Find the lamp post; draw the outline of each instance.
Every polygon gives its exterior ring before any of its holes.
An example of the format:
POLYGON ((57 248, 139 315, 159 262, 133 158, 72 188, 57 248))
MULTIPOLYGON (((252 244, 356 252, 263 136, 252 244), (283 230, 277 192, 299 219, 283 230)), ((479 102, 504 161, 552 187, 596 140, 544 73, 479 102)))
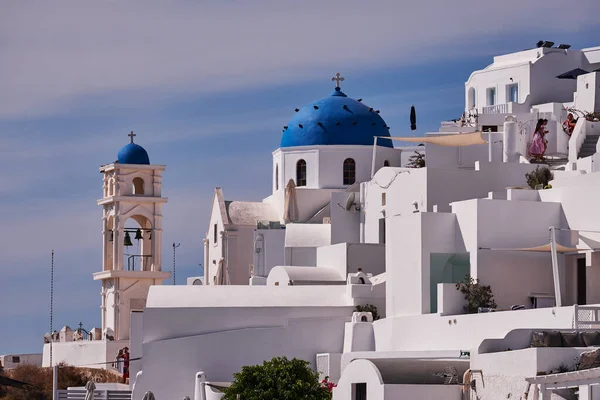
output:
POLYGON ((173 242, 173 282, 174 286, 176 283, 176 247, 177 249, 180 245, 180 243, 176 244, 177 243, 173 242))

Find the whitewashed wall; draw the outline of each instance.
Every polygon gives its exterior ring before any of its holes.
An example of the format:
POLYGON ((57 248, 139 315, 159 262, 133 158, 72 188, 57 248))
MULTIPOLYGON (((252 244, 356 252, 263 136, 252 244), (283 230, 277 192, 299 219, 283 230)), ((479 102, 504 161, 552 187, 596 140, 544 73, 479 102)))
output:
POLYGON ((254 275, 259 276, 266 277, 274 266, 279 265, 284 265, 285 255, 285 229, 258 229, 254 231, 254 247, 255 249, 253 258, 254 268, 254 275), (262 240, 259 240, 260 235, 262 235, 262 240), (260 249, 260 251, 256 251, 256 249, 260 249))

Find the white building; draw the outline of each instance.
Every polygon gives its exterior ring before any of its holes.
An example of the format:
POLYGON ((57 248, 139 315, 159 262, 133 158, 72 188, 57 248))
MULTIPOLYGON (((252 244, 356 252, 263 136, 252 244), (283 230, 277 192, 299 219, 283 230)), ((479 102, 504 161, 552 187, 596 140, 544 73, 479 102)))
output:
POLYGON ((101 300, 102 328, 86 332, 80 328, 75 331, 68 327, 61 328, 60 335, 48 335, 43 354, 43 365, 48 366, 63 362, 73 365, 111 368, 119 349, 129 346, 130 316, 132 312, 140 312, 144 310, 150 285, 161 285, 163 280, 169 278, 170 272, 162 272, 162 206, 168 199, 162 196, 162 176, 165 166, 151 164, 146 150, 133 142, 135 134, 130 132, 131 142, 119 150, 117 162, 100 167, 100 171, 103 175, 102 198, 97 202, 102 208, 102 242, 103 248, 102 271, 94 273, 94 279, 102 281, 101 300))
POLYGON ((12 369, 17 367, 21 365, 32 365, 41 367, 42 363, 42 353, 36 353, 34 354, 10 354, 0 355, 0 368, 8 369, 12 369))
POLYGON ((337 84, 333 95, 306 105, 284 128, 280 148, 273 152, 272 193, 261 202, 227 201, 219 187, 215 190, 205 247, 205 276, 185 286, 157 286, 168 274, 160 272, 160 205, 166 201, 160 193, 160 166, 150 165, 146 158, 102 167, 108 186, 100 203, 105 208, 104 270, 94 276, 104 281, 103 302, 116 310, 103 312, 103 333, 113 332, 117 341, 130 341, 132 398, 139 399, 149 390, 159 398, 220 398, 206 383, 226 385, 241 367, 278 356, 297 357, 310 361, 320 374, 338 383, 333 399, 375 400, 405 398, 502 399, 542 395, 544 400, 562 387, 579 387, 581 398, 598 399, 600 380, 598 371, 568 372, 581 354, 600 347, 600 219, 596 204, 600 189, 597 143, 600 136, 598 71, 600 48, 573 50, 540 43, 538 48, 496 58, 490 67, 473 73, 466 84, 465 115, 460 120, 442 123, 441 129, 422 138, 393 137, 377 111, 343 94, 337 84), (525 175, 539 167, 528 160, 527 150, 533 123, 541 117, 553 121, 548 138, 554 180, 531 188, 525 175), (141 235, 140 258, 149 260, 137 271, 126 271, 121 239, 127 230, 124 221, 137 215, 141 235), (490 286, 497 307, 470 306, 455 285, 468 276, 490 286), (570 138, 561 128, 569 109, 583 111, 570 138), (423 147, 427 156, 424 168, 406 168, 407 157, 423 147), (576 68, 583 70, 571 81, 556 77, 576 68), (393 149, 391 139, 424 146, 393 149), (105 232, 115 230, 112 252, 105 232), (137 177, 144 179, 143 194, 134 184, 137 177), (372 312, 358 311, 369 305, 372 312))

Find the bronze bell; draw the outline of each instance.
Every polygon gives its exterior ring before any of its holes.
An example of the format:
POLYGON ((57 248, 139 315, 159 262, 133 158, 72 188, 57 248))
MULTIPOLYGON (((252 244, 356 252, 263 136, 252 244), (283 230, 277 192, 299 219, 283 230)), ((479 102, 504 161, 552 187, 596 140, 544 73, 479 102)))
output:
POLYGON ((124 242, 124 246, 131 246, 133 245, 130 237, 129 232, 126 231, 125 233, 124 242))
POLYGON ((142 238, 143 240, 142 233, 141 229, 138 228, 136 232, 135 239, 137 240, 141 240, 142 238))

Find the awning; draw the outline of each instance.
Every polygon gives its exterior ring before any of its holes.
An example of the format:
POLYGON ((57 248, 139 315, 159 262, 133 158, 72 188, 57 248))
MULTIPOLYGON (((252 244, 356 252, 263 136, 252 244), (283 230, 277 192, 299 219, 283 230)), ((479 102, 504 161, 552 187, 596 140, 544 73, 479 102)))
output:
POLYGON ((583 75, 588 73, 588 71, 586 71, 580 68, 575 68, 575 69, 568 71, 557 76, 558 79, 577 79, 578 76, 583 75))
MULTIPOLYGON (((484 250, 499 251, 513 251, 536 252, 542 252, 551 253, 551 244, 549 243, 544 245, 535 247, 523 248, 485 248, 481 247, 480 249, 484 250)), ((557 243, 556 248, 558 253, 573 253, 581 250, 576 248, 571 248, 558 244, 557 243)))
POLYGON ((388 139, 407 142, 436 144, 436 145, 452 147, 458 147, 488 144, 483 138, 482 132, 478 131, 479 132, 452 134, 448 134, 439 136, 419 137, 385 137, 388 139))

